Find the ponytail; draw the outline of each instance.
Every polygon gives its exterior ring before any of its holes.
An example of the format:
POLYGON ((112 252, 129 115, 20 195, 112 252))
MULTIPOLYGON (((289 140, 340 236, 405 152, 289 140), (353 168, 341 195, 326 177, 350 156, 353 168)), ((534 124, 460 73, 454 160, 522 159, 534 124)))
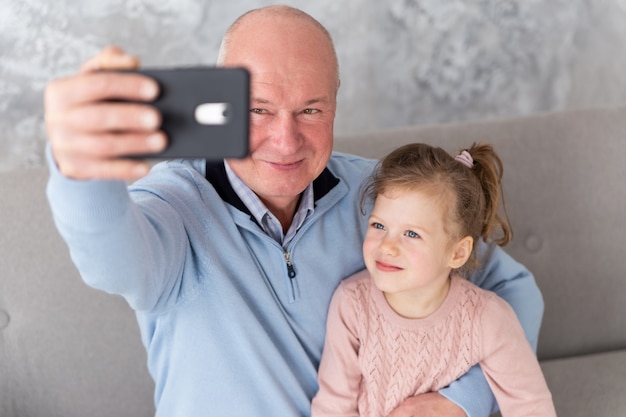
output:
MULTIPOLYGON (((471 170, 478 179, 481 187, 484 198, 485 205, 483 210, 482 229, 479 235, 485 240, 491 239, 499 245, 503 246, 510 242, 512 235, 512 230, 509 222, 503 197, 502 183, 503 167, 501 160, 491 145, 481 144, 474 143, 470 148, 460 154, 461 156, 465 152, 470 155, 473 162, 471 170), (501 235, 495 238, 494 234, 500 228, 501 235)), ((459 157, 455 158, 458 162, 459 157)))

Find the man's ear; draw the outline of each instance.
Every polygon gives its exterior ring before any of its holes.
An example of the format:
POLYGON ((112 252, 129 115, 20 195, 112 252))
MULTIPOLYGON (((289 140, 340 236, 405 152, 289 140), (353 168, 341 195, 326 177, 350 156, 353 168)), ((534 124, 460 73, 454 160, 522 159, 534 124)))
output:
POLYGON ((472 251, 473 245, 473 238, 470 236, 466 236, 454 244, 449 266, 453 269, 456 269, 461 267, 466 263, 469 258, 472 251))

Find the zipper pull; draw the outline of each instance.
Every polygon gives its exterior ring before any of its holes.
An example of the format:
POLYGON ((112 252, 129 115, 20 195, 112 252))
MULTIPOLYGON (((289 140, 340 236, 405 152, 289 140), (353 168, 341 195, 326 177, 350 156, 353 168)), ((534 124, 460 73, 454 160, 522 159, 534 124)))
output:
POLYGON ((294 267, 291 261, 290 254, 289 252, 285 251, 284 253, 284 257, 286 262, 288 273, 289 278, 293 279, 294 277, 295 279, 296 273, 294 267))

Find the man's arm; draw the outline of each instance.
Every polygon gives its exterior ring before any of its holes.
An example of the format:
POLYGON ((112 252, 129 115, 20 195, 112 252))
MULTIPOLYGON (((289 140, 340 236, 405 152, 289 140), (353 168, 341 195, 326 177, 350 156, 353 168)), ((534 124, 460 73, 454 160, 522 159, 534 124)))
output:
MULTIPOLYGON (((544 309, 543 298, 532 274, 522 265, 516 261, 496 245, 490 246, 481 241, 478 247, 478 258, 482 260, 482 266, 471 278, 472 282, 484 289, 493 291, 509 303, 515 312, 532 347, 536 350, 539 332, 544 309)), ((437 393, 425 394, 409 398, 388 417, 405 417, 413 415, 415 410, 419 410, 419 416, 439 416, 454 417, 458 416, 479 417, 487 417, 497 410, 497 403, 479 366, 475 366, 462 377, 437 393)))
POLYGON ((50 175, 46 190, 50 207, 57 229, 67 244, 73 261, 86 284, 107 292, 122 295, 134 309, 141 310, 155 307, 162 293, 172 293, 167 289, 178 283, 171 277, 178 277, 182 272, 182 264, 187 254, 187 237, 179 214, 168 204, 158 198, 152 198, 140 204, 132 200, 124 181, 111 180, 75 180, 67 178, 58 170, 48 148, 47 156, 50 169, 50 175))
MULTIPOLYGON (((152 79, 137 74, 114 72, 137 68, 140 62, 117 47, 108 47, 86 62, 76 74, 51 81, 45 91, 45 123, 48 142, 47 155, 50 172, 47 193, 57 227, 68 244, 74 261, 88 284, 107 291, 128 295, 130 282, 119 277, 154 275, 146 270, 153 268, 162 273, 167 273, 161 266, 159 252, 171 257, 172 247, 158 248, 154 242, 165 242, 153 238, 155 231, 147 212, 145 216, 131 201, 124 182, 136 179, 148 173, 150 166, 146 161, 128 159, 122 156, 131 153, 147 153, 161 151, 166 145, 165 135, 159 131, 160 113, 147 103, 158 95, 158 84, 152 79), (105 280, 101 277, 114 277, 105 280)), ((134 308, 141 308, 154 304, 155 294, 136 294, 127 300, 134 308)), ((158 292, 155 285, 145 285, 146 291, 158 292)), ((176 216, 168 216, 168 225, 175 221, 176 216)), ((183 229, 172 227, 168 230, 183 229)))
POLYGON ((344 287, 341 283, 331 299, 328 313, 326 334, 323 352, 318 372, 319 389, 312 401, 311 417, 334 416, 358 416, 358 398, 359 388, 362 380, 358 357, 358 353, 360 344, 356 329, 357 314, 356 309, 353 305, 354 300, 345 293, 344 287))

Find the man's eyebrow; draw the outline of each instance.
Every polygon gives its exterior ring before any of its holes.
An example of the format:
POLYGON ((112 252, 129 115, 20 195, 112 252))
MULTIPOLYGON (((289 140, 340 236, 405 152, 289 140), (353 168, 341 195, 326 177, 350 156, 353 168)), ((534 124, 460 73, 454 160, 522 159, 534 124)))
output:
POLYGON ((266 99, 256 97, 252 97, 251 102, 253 103, 266 104, 270 103, 270 101, 266 99))
POLYGON ((309 100, 305 102, 305 105, 309 105, 319 103, 325 103, 329 102, 329 101, 328 97, 324 96, 319 97, 315 98, 309 100))
MULTIPOLYGON (((320 96, 306 101, 303 106, 308 106, 313 104, 322 103, 327 103, 331 100, 326 96, 320 96)), ((271 104, 271 101, 267 99, 258 97, 252 97, 251 99, 251 103, 258 104, 271 104)))

